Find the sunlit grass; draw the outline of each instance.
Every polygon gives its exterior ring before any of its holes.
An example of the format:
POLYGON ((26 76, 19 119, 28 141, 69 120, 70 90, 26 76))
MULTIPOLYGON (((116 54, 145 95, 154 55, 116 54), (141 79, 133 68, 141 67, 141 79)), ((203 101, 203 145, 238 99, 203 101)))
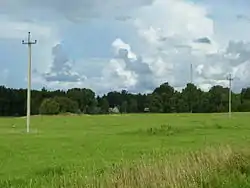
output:
POLYGON ((87 186, 98 187, 172 187, 175 183, 177 188, 183 186, 173 182, 182 182, 185 186, 202 187, 201 185, 220 187, 221 180, 227 182, 225 185, 239 184, 243 186, 249 186, 248 173, 248 151, 238 151, 238 149, 247 148, 250 142, 250 128, 249 123, 250 117, 248 113, 243 114, 237 113, 230 120, 226 114, 140 114, 108 116, 40 116, 32 117, 30 134, 25 133, 25 118, 0 118, 0 187, 83 187, 87 186), (243 173, 238 169, 237 165, 242 166, 246 169, 243 173), (222 147, 229 144, 231 147, 222 147), (236 175, 235 180, 232 174, 236 175), (201 150, 194 155, 197 150, 201 150), (212 149, 205 150, 208 147, 212 149))

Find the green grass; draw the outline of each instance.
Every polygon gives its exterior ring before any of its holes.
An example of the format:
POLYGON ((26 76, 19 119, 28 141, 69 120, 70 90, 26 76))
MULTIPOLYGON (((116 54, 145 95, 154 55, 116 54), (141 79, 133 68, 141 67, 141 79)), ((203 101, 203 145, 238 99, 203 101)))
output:
MULTIPOLYGON (((226 114, 151 114, 92 116, 54 116, 50 117, 42 116, 31 117, 31 134, 25 134, 25 118, 0 118, 0 187, 83 187, 88 183, 94 187, 102 187, 93 183, 97 182, 105 187, 117 187, 117 177, 124 180, 118 187, 150 187, 154 187, 153 184, 142 185, 131 180, 140 173, 141 181, 154 177, 155 183, 162 182, 155 187, 167 187, 166 182, 170 182, 163 167, 174 174, 173 169, 181 169, 177 159, 184 160, 194 158, 184 157, 188 154, 208 147, 215 151, 210 158, 214 159, 206 163, 207 159, 202 157, 201 162, 193 163, 198 166, 202 164, 211 165, 203 170, 208 180, 202 179, 203 183, 209 180, 217 187, 223 187, 221 180, 225 181, 225 187, 234 186, 250 187, 250 179, 246 178, 250 172, 246 170, 242 173, 236 169, 237 165, 248 169, 248 147, 250 143, 250 113, 235 113, 230 120, 226 114), (217 175, 221 178, 207 176, 212 173, 213 164, 217 175), (240 161, 234 159, 238 153, 240 154, 240 161), (231 174, 237 174, 237 181, 233 179, 231 174), (178 166, 170 167, 169 161, 178 166), (229 145, 231 149, 224 149, 224 145, 229 145), (246 148, 246 152, 237 151, 246 148), (222 160, 220 156, 226 153, 222 160), (233 157, 235 163, 230 162, 233 157), (228 168, 234 169, 232 173, 228 168), (127 169, 132 169, 130 174, 127 169), (147 171, 147 175, 141 173, 147 171), (163 173, 165 178, 161 178, 163 173), (233 185, 236 181, 238 185, 233 185)), ((186 168, 187 163, 182 163, 182 168, 186 168)), ((196 182, 202 181, 197 179, 197 175, 189 177, 196 177, 196 182)))

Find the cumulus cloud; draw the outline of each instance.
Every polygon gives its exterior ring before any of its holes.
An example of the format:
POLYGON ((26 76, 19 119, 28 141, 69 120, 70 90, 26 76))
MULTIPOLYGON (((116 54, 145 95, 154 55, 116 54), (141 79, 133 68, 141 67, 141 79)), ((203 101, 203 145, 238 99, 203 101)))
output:
POLYGON ((213 19, 209 18, 205 8, 194 4, 179 0, 178 1, 170 0, 166 1, 160 0, 155 0, 151 6, 143 7, 133 15, 136 19, 131 24, 137 32, 137 37, 135 42, 131 45, 125 43, 120 39, 116 39, 112 45, 115 49, 117 58, 109 69, 115 70, 116 74, 108 74, 115 79, 120 78, 120 83, 132 90, 138 88, 140 91, 157 86, 161 83, 168 81, 177 88, 183 87, 186 83, 190 81, 190 65, 192 62, 193 68, 193 76, 195 84, 204 89, 208 89, 214 85, 219 84, 227 86, 228 82, 226 79, 229 73, 237 74, 244 86, 248 84, 246 73, 242 67, 248 67, 246 61, 250 59, 249 43, 240 41, 229 41, 226 47, 216 41, 216 36, 213 19), (131 51, 135 43, 137 53, 131 51), (211 43, 211 38, 215 42, 211 43), (154 12, 153 16, 150 12, 154 12))
MULTIPOLYGON (((238 41, 240 42, 229 41, 226 47, 222 45, 217 41, 214 25, 214 21, 208 17, 208 12, 204 7, 188 2, 180 0, 155 0, 151 5, 138 8, 136 12, 134 12, 129 16, 135 18, 128 24, 137 32, 131 44, 124 42, 122 38, 117 38, 111 45, 113 50, 114 56, 102 69, 101 73, 98 77, 88 78, 82 83, 86 85, 91 85, 96 90, 115 90, 127 89, 131 91, 147 91, 166 81, 177 88, 184 87, 190 80, 190 65, 192 62, 193 68, 193 76, 195 84, 203 89, 207 89, 216 84, 227 85, 226 75, 232 72, 241 78, 242 82, 248 78, 248 74, 243 67, 248 67, 249 51, 249 43, 238 41)), ((66 64, 59 64, 59 67, 66 67, 70 69, 66 64)), ((73 78, 77 81, 77 74, 73 78)), ((59 62, 67 62, 65 57, 65 61, 59 62)))
POLYGON ((139 35, 147 40, 151 43, 157 43, 157 39, 162 36, 165 37, 175 37, 176 39, 188 41, 193 38, 200 38, 205 36, 209 36, 213 35, 213 22, 207 15, 206 9, 202 7, 186 1, 178 0, 177 1, 173 0, 164 1, 162 0, 155 0, 152 6, 142 7, 140 10, 136 12, 136 20, 134 23, 135 27, 137 27, 139 35), (152 11, 155 14, 151 14, 152 11))
POLYGON ((207 36, 213 38, 214 31, 213 22, 208 16, 205 8, 183 1, 177 1, 171 0, 167 1, 157 0, 150 6, 141 8, 140 10, 136 12, 136 19, 133 24, 134 28, 137 30, 138 36, 138 43, 142 44, 140 49, 142 57, 147 57, 147 61, 153 72, 153 76, 155 83, 159 84, 162 82, 168 81, 172 84, 177 87, 184 85, 189 79, 190 75, 189 71, 190 63, 198 63, 200 56, 215 50, 217 49, 217 45, 212 45, 208 48, 198 44, 194 44, 194 40, 207 36), (152 16, 151 12, 155 12, 152 16))
MULTIPOLYGON (((58 0, 50 1, 29 0, 20 2, 14 0, 10 0, 0 5, 0 12, 12 11, 12 15, 18 15, 18 10, 23 10, 27 2, 35 10, 43 11, 47 17, 51 13, 62 16, 71 21, 84 21, 93 19, 101 19, 112 18, 126 23, 126 28, 131 32, 123 33, 116 33, 115 40, 110 44, 113 53, 113 57, 103 59, 96 57, 88 59, 83 58, 75 61, 70 60, 66 52, 64 52, 61 44, 54 39, 53 45, 50 42, 50 48, 46 48, 46 55, 53 47, 52 55, 47 55, 46 63, 47 70, 41 68, 44 63, 36 64, 39 73, 42 73, 37 81, 52 87, 89 87, 98 92, 126 89, 130 91, 138 91, 142 92, 150 90, 164 82, 168 82, 177 88, 185 86, 190 80, 190 64, 193 64, 193 82, 203 89, 208 89, 213 85, 218 84, 227 85, 226 76, 231 73, 238 78, 234 85, 235 88, 249 84, 249 63, 250 45, 248 42, 239 40, 235 42, 236 34, 229 35, 227 30, 220 29, 221 23, 216 22, 215 18, 211 18, 210 13, 205 6, 182 0, 136 0, 132 1, 118 0, 106 0, 104 5, 98 0, 78 0, 62 3, 58 0)), ((17 28, 15 33, 0 32, 0 37, 6 35, 12 37, 18 35, 18 29, 21 24, 22 28, 31 28, 39 35, 52 39, 54 29, 45 24, 38 25, 31 22, 18 22, 19 26, 15 21, 11 24, 6 22, 7 28, 17 28)), ((247 16, 240 15, 238 19, 247 19, 247 16)), ((242 29, 238 29, 237 32, 242 31, 242 29)))
POLYGON ((69 61, 69 59, 67 55, 63 50, 63 48, 61 44, 57 44, 57 45, 53 47, 52 52, 54 59, 52 64, 50 68, 50 71, 44 74, 43 75, 46 81, 51 82, 56 82, 54 81, 61 82, 80 82, 84 80, 85 78, 85 77, 80 75, 79 73, 72 71, 73 63, 69 61))
MULTIPOLYGON (((136 55, 132 50, 129 44, 127 44, 120 39, 118 37, 112 44, 113 47, 115 52, 115 59, 112 59, 109 69, 114 70, 115 70, 116 74, 115 75, 116 77, 120 77, 126 73, 130 75, 130 76, 126 78, 131 80, 130 84, 128 89, 139 92, 137 91, 152 89, 155 85, 153 76, 153 72, 149 66, 149 64, 143 61, 143 59, 140 55, 136 55), (116 66, 119 65, 121 69, 115 69, 114 67, 116 66)), ((123 83, 125 82, 120 82, 123 83)))
MULTIPOLYGON (((59 36, 57 30, 55 26, 49 23, 45 23, 41 22, 40 23, 34 22, 30 22, 18 19, 12 19, 10 14, 1 14, 4 10, 3 9, 4 6, 10 2, 5 1, 1 1, 0 9, 0 25, 2 26, 0 32, 0 40, 4 46, 0 46, 5 48, 5 43, 9 45, 10 41, 13 45, 10 50, 10 53, 13 54, 14 53, 17 59, 16 67, 7 67, 11 70, 16 69, 20 66, 26 65, 27 59, 27 55, 25 59, 21 59, 15 54, 20 54, 19 51, 21 48, 25 49, 24 44, 23 46, 21 40, 27 40, 28 32, 31 32, 32 40, 37 40, 38 42, 37 44, 32 46, 33 50, 32 51, 32 67, 42 72, 47 71, 48 68, 51 62, 51 50, 50 52, 51 47, 55 45, 59 40, 59 36)), ((24 82, 28 79, 24 78, 24 82)), ((14 4, 13 5, 15 8, 14 4)), ((14 79, 16 78, 11 78, 14 79)))

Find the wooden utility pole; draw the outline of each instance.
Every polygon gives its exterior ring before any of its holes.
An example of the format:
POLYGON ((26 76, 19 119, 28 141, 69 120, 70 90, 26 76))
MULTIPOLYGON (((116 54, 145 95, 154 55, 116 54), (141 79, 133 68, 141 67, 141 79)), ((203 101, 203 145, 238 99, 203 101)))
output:
POLYGON ((31 103, 31 52, 32 54, 31 50, 32 44, 36 44, 37 42, 37 40, 33 41, 31 41, 31 35, 29 31, 28 34, 28 39, 26 43, 23 39, 22 44, 28 45, 28 72, 27 70, 28 74, 28 78, 27 76, 28 80, 26 81, 28 81, 27 94, 27 120, 26 124, 27 132, 28 134, 30 130, 30 119, 31 103))
POLYGON ((233 79, 231 74, 229 74, 228 78, 227 78, 229 82, 229 101, 228 99, 229 107, 228 111, 229 115, 229 118, 231 118, 231 106, 232 102, 231 95, 232 94, 231 89, 233 79))

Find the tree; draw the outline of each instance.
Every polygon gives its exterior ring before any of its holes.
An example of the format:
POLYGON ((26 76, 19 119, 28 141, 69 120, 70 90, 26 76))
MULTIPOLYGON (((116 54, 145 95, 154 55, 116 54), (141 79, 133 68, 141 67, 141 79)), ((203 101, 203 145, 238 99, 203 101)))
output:
POLYGON ((101 99, 100 102, 101 112, 105 114, 109 113, 109 103, 107 99, 105 98, 107 97, 105 97, 101 99))
POLYGON ((228 96, 229 90, 228 88, 224 88, 221 86, 215 85, 217 86, 213 86, 209 91, 209 103, 211 104, 211 108, 212 108, 211 112, 226 112, 228 109, 228 96))
POLYGON ((98 100, 94 99, 89 103, 88 104, 86 107, 86 108, 85 112, 88 114, 100 114, 101 110, 101 109, 99 106, 98 108, 97 101, 98 100))
POLYGON ((48 99, 44 99, 39 109, 40 114, 49 115, 54 115, 59 114, 60 110, 60 106, 58 102, 55 101, 55 99, 49 98, 48 99))
POLYGON ((58 96, 54 97, 54 99, 59 105, 59 109, 60 113, 70 112, 71 113, 77 113, 78 111, 78 104, 77 102, 70 99, 71 98, 63 97, 56 97, 58 96))
POLYGON ((243 88, 241 91, 241 98, 242 104, 244 101, 245 100, 250 100, 250 88, 243 88))
POLYGON ((68 90, 66 95, 71 99, 77 102, 81 111, 85 113, 87 109, 87 108, 92 107, 95 105, 96 105, 96 101, 95 94, 92 90, 84 88, 82 89, 77 88, 73 88, 68 90))
POLYGON ((150 103, 149 107, 150 111, 156 113, 156 112, 158 113, 162 113, 163 111, 163 104, 161 96, 158 94, 152 94, 150 97, 150 103))
POLYGON ((123 113, 127 113, 128 106, 128 102, 127 101, 123 101, 122 103, 120 112, 123 113))
POLYGON ((107 95, 107 99, 109 103, 110 107, 114 108, 116 106, 121 106, 122 102, 122 97, 121 93, 115 91, 113 92, 109 92, 107 95))
MULTIPOLYGON (((135 113, 139 112, 140 113, 147 109, 151 112, 160 113, 170 113, 175 112, 179 113, 188 112, 199 113, 222 112, 228 112, 228 97, 229 89, 218 85, 214 86, 207 92, 203 91, 193 84, 189 84, 181 91, 177 91, 167 82, 155 88, 152 93, 144 94, 134 94, 130 93, 126 90, 118 91, 113 91, 101 96, 96 97, 95 92, 90 89, 84 88, 76 88, 68 89, 67 91, 59 90, 50 91, 45 88, 31 91, 31 114, 33 115, 41 113, 48 114, 54 114, 67 112, 76 113, 82 112, 90 114, 105 114, 109 112, 109 108, 118 107, 121 112, 135 113), (57 109, 57 105, 59 105, 59 110, 57 109)), ((22 116, 26 115, 27 95, 27 89, 20 89, 8 88, 4 86, 0 86, 0 116, 22 116)), ((250 111, 250 87, 248 88, 242 88, 241 93, 232 93, 232 111, 250 111)))
POLYGON ((128 108, 128 112, 131 113, 137 113, 138 111, 138 105, 136 99, 132 98, 129 100, 128 108))
POLYGON ((168 82, 162 84, 153 91, 153 94, 157 94, 162 104, 161 108, 159 112, 163 112, 167 113, 171 112, 172 108, 172 104, 174 99, 173 98, 175 92, 173 87, 170 86, 168 82))
POLYGON ((250 101, 246 101, 242 103, 238 106, 238 111, 243 112, 249 112, 250 110, 250 101))

